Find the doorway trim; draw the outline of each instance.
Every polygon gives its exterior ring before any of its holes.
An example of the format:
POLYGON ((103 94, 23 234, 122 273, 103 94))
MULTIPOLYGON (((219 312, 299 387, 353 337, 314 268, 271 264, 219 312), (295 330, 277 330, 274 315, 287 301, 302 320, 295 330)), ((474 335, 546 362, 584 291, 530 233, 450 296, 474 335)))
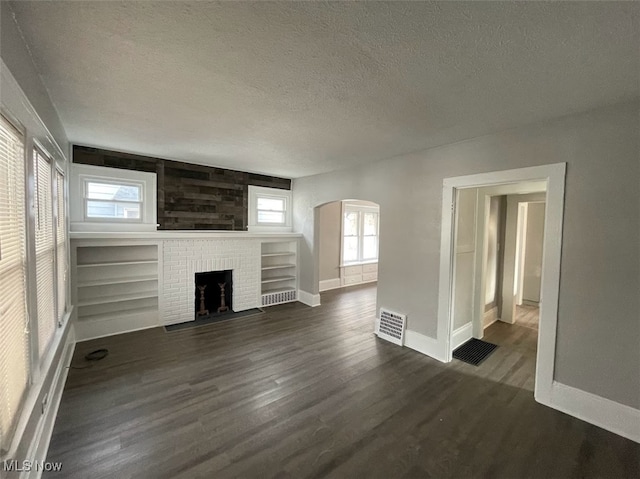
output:
POLYGON ((555 353, 559 292, 566 167, 566 163, 554 164, 447 178, 443 182, 442 218, 437 337, 443 347, 446 363, 452 360, 451 343, 452 301, 454 266, 455 205, 457 189, 477 188, 535 181, 546 181, 546 208, 543 248, 541 291, 544 302, 540 308, 540 315, 537 351, 534 396, 537 401, 548 405, 551 399, 555 361, 555 353))

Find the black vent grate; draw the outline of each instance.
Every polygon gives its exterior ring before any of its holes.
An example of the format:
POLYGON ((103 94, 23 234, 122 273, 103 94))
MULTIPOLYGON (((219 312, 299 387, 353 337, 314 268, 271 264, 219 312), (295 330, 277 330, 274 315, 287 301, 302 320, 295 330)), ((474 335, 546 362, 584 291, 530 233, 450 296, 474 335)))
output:
POLYGON ((454 350, 453 355, 454 358, 477 366, 487 358, 497 347, 497 345, 473 338, 454 350))

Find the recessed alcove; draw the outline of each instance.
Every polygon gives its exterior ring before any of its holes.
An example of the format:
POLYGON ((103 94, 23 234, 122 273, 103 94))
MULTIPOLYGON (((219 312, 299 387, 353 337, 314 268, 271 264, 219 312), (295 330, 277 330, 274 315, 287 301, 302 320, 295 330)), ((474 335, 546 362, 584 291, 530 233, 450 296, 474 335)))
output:
POLYGON ((215 271, 195 273, 195 293, 194 297, 195 301, 194 315, 195 319, 206 318, 232 312, 233 284, 233 277, 232 270, 222 270, 220 271, 215 271))

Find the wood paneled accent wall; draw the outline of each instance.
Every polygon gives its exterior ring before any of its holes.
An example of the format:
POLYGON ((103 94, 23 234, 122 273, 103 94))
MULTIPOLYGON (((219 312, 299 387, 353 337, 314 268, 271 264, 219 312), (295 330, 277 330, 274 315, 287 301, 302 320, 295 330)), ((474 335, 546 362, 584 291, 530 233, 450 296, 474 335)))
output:
POLYGON ((248 219, 248 185, 262 186, 290 190, 292 180, 238 171, 198 165, 100 149, 73 145, 73 162, 92 165, 157 173, 157 217, 160 230, 246 230, 248 219))

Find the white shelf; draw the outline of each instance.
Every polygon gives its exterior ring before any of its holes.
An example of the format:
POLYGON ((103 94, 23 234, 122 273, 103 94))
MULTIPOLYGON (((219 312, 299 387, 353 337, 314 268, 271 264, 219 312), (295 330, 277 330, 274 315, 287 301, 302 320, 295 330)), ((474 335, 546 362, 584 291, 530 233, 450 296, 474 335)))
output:
POLYGON ((152 312, 157 312, 158 310, 157 306, 155 307, 142 307, 130 309, 123 311, 108 312, 81 316, 77 319, 83 323, 95 321, 101 321, 115 318, 115 317, 119 318, 136 315, 145 314, 152 312))
POLYGON ((269 270, 284 269, 297 267, 296 266, 295 264, 277 264, 275 265, 262 266, 262 271, 269 270))
POLYGON ((111 266, 120 266, 127 265, 125 266, 148 264, 156 264, 159 262, 156 260, 145 260, 143 261, 134 261, 112 262, 100 262, 84 264, 78 264, 77 267, 80 268, 98 267, 111 266))
POLYGON ((128 294, 121 294, 116 296, 94 297, 90 299, 79 301, 78 304, 79 307, 113 303, 117 303, 134 300, 150 298, 154 298, 158 297, 158 293, 157 289, 152 291, 146 291, 128 294))
POLYGON ((274 257, 291 256, 295 256, 296 253, 294 252, 278 252, 276 253, 264 253, 261 255, 263 258, 274 257))
POLYGON ((122 327, 139 316, 153 318, 154 312, 157 318, 159 294, 158 282, 159 252, 157 244, 132 244, 110 245, 76 245, 72 255, 74 269, 72 273, 74 288, 73 297, 78 307, 78 323, 85 322, 117 321, 122 327))
POLYGON ((262 294, 272 294, 283 293, 291 291, 295 291, 295 288, 290 287, 286 288, 280 286, 278 287, 268 288, 268 287, 262 290, 262 294))
POLYGON ((262 279, 262 284, 264 284, 276 282, 280 282, 294 280, 296 279, 296 276, 278 276, 280 277, 275 277, 262 279))
POLYGON ((158 281, 158 275, 150 275, 148 276, 133 277, 119 278, 108 278, 89 281, 85 281, 78 284, 78 288, 101 286, 110 285, 131 283, 153 281, 158 281))
POLYGON ((290 302, 297 300, 297 260, 298 240, 279 239, 272 241, 264 241, 261 246, 261 270, 263 275, 261 279, 261 300, 262 306, 268 306, 290 302))

